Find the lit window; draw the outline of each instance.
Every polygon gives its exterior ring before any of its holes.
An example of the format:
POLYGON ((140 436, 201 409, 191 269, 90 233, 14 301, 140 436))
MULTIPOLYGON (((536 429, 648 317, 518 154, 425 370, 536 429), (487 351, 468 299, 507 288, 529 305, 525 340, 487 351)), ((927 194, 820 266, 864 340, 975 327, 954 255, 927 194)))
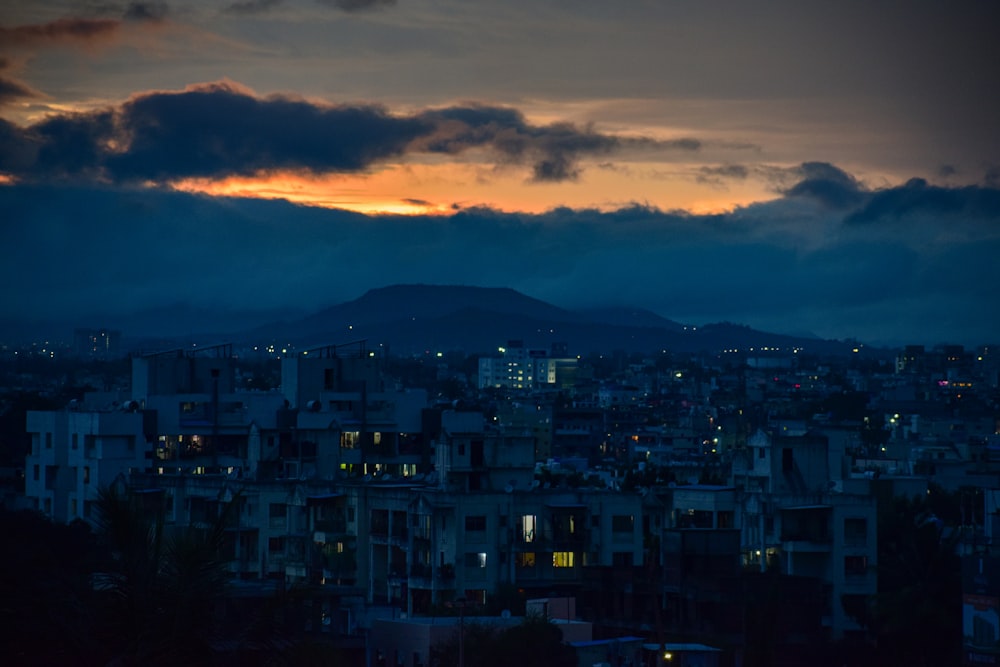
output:
POLYGON ((346 449, 354 449, 357 445, 359 437, 359 432, 341 432, 340 447, 346 449))
POLYGON ((521 535, 523 543, 529 543, 533 542, 535 538, 536 520, 536 515, 523 515, 521 518, 521 535))
POLYGON ((553 567, 560 568, 572 568, 574 565, 574 552, 553 552, 553 567))
POLYGON ((515 560, 517 567, 526 568, 534 567, 536 563, 536 557, 534 552, 528 552, 516 554, 515 560))
POLYGON ((486 568, 487 553, 483 552, 470 552, 465 554, 464 561, 465 566, 469 568, 486 568))

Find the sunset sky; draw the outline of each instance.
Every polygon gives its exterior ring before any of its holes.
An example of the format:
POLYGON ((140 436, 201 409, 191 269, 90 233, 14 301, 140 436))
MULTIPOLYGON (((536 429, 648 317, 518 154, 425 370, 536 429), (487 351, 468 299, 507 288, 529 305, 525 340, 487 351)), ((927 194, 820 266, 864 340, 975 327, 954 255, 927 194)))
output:
POLYGON ((250 316, 312 311, 396 282, 508 286, 565 307, 628 303, 693 325, 727 319, 767 330, 892 343, 996 342, 1000 315, 1000 4, 984 0, 884 2, 629 0, 270 0, 134 2, 5 2, 0 10, 0 282, 1 323, 73 321, 82 326, 112 325, 139 311, 182 304, 204 314, 203 326, 219 328, 227 312, 250 316))

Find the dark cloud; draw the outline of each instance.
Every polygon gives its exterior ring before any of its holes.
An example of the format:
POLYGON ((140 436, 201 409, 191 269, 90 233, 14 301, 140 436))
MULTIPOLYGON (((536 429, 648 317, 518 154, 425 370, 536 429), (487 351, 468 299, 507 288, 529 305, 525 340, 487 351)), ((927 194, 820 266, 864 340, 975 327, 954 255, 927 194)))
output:
POLYGON ((499 153, 502 162, 532 165, 532 181, 541 183, 574 180, 582 173, 577 163, 580 157, 605 155, 628 148, 651 148, 656 147, 678 150, 698 150, 702 144, 697 140, 685 138, 658 142, 650 139, 603 134, 588 126, 581 127, 568 123, 555 123, 543 126, 531 125, 517 109, 484 105, 463 105, 425 112, 419 116, 433 125, 436 131, 420 141, 420 146, 429 152, 456 154, 471 148, 487 147, 499 153))
POLYGON ((833 165, 823 162, 809 162, 801 165, 797 170, 804 178, 783 192, 786 196, 813 199, 832 209, 843 209, 855 206, 864 199, 864 190, 854 177, 833 165))
POLYGON ((626 148, 664 147, 691 150, 696 140, 657 142, 641 138, 615 136, 567 123, 532 125, 514 108, 465 105, 400 116, 374 105, 323 105, 280 96, 257 98, 233 84, 217 83, 178 92, 158 92, 139 95, 115 108, 97 112, 50 117, 7 137, 7 141, 35 145, 37 159, 15 175, 28 180, 53 177, 102 178, 113 181, 167 181, 188 177, 216 178, 281 170, 320 172, 359 172, 386 158, 411 153, 459 154, 472 149, 485 149, 499 165, 530 165, 534 182, 554 182, 578 178, 580 158, 607 154, 626 148))
POLYGON ((14 79, 0 75, 0 108, 16 99, 33 98, 41 97, 40 93, 23 83, 14 79))
POLYGON ((124 10, 123 18, 128 21, 149 22, 157 23, 166 19, 170 10, 165 2, 130 2, 124 10))
POLYGON ((63 18, 48 23, 17 26, 9 28, 0 26, 0 43, 23 46, 31 46, 43 43, 73 42, 88 43, 106 39, 114 34, 120 28, 120 21, 109 19, 63 18))
POLYGON ((328 6, 347 12, 354 12, 377 9, 384 7, 392 6, 396 4, 396 0, 316 0, 320 4, 328 6))
POLYGON ((264 13, 283 4, 284 0, 243 0, 228 5, 223 11, 227 13, 239 15, 251 15, 264 13))
POLYGON ((695 178, 698 182, 710 185, 720 186, 724 185, 726 181, 733 180, 744 180, 749 176, 750 171, 746 166, 735 164, 728 164, 719 166, 704 166, 699 168, 695 178))
MULTIPOLYGON (((938 234, 962 222, 965 208, 938 213, 936 225, 927 225, 918 207, 900 212, 906 234, 873 234, 870 226, 854 225, 809 244, 802 240, 823 223, 835 224, 840 214, 780 199, 730 213, 709 216, 666 212, 638 205, 607 212, 562 208, 535 215, 466 207, 449 215, 373 216, 293 205, 287 202, 223 198, 127 187, 59 186, 49 184, 0 186, 0 208, 5 214, 5 243, 0 245, 0 295, 6 317, 28 320, 64 317, 86 322, 171 303, 184 303, 221 318, 231 310, 315 309, 357 297, 369 288, 396 283, 461 284, 510 287, 565 307, 631 303, 684 322, 737 321, 770 331, 811 330, 821 336, 902 342, 985 342, 1000 328, 994 289, 1000 282, 1000 230, 986 226, 974 237, 938 234), (800 224, 791 229, 780 222, 790 210, 800 224), (177 271, 178 266, 197 266, 199 271, 177 271)), ((956 189, 957 199, 979 196, 965 189, 956 189)))
POLYGON ((984 174, 984 184, 990 187, 996 188, 1000 187, 1000 165, 989 165, 984 174))
POLYGON ((928 215, 937 219, 958 218, 965 220, 974 219, 1000 220, 1000 189, 986 187, 970 186, 959 188, 948 188, 929 185, 924 179, 914 178, 902 186, 884 189, 873 192, 864 205, 846 217, 845 223, 859 224, 893 220, 908 219, 923 221, 928 215))

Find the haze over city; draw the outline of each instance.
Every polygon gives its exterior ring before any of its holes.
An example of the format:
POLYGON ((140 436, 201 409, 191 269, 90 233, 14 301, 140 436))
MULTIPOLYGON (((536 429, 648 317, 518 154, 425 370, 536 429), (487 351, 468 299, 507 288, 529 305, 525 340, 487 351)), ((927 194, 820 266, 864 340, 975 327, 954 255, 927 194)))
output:
POLYGON ((215 329, 233 312, 246 321, 311 312, 386 285, 412 283, 507 287, 564 307, 633 305, 685 324, 730 320, 765 330, 887 343, 990 343, 1000 322, 996 291, 1000 276, 1000 95, 995 84, 997 8, 993 2, 839 3, 818 7, 786 0, 761 6, 735 2, 429 2, 378 0, 250 0, 235 2, 8 2, 0 11, 0 279, 4 326, 68 321, 91 326, 113 325, 129 313, 183 305, 205 314, 215 329))

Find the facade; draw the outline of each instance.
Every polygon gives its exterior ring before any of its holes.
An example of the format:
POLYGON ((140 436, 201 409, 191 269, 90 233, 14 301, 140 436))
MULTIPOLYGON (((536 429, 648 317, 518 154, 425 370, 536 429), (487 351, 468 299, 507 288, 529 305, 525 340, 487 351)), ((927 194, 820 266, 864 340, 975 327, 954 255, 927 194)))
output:
POLYGON ((53 412, 31 411, 27 413, 26 429, 31 438, 31 450, 26 458, 25 493, 30 506, 61 522, 70 522, 77 519, 92 520, 91 508, 100 487, 110 485, 118 476, 148 469, 151 436, 149 413, 135 409, 129 402, 101 408, 75 405, 70 409, 53 412))
MULTIPOLYGON (((569 357, 557 357, 548 350, 527 348, 522 341, 510 340, 506 346, 498 348, 499 356, 479 358, 478 388, 482 389, 495 388, 522 389, 536 389, 549 387, 572 386, 576 378, 577 359, 569 357)), ((554 351, 566 352, 562 347, 554 351)))

